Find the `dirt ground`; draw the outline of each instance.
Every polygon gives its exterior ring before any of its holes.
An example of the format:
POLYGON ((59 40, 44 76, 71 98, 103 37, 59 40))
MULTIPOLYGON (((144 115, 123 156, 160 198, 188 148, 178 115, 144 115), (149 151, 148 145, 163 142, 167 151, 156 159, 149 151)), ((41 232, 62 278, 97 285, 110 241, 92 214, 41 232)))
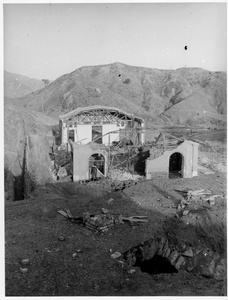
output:
POLYGON ((197 241, 211 247, 222 256, 226 255, 226 177, 224 173, 219 172, 209 175, 202 175, 189 179, 175 178, 177 179, 159 178, 152 180, 143 180, 121 191, 114 191, 99 183, 91 185, 67 182, 58 182, 41 187, 34 192, 31 199, 14 202, 5 205, 5 290, 6 296, 217 296, 224 295, 224 280, 218 280, 180 269, 177 273, 149 274, 141 271, 140 267, 134 267, 135 272, 131 273, 122 256, 116 259, 111 258, 111 254, 117 251, 121 253, 155 236, 169 235, 176 236, 193 245, 197 241), (128 216, 142 215, 148 217, 148 222, 133 227, 128 223, 118 224, 103 234, 98 234, 81 225, 76 224, 59 214, 58 210, 69 209, 74 216, 80 216, 87 211, 93 214, 100 214, 103 207, 113 214, 128 216), (211 207, 209 203, 199 204, 195 203, 187 209, 193 212, 200 212, 208 217, 201 222, 199 232, 197 223, 182 217, 177 217, 177 206, 183 198, 181 194, 174 190, 196 189, 210 190, 212 194, 221 195, 211 207), (29 259, 28 264, 22 264, 22 259, 29 259))

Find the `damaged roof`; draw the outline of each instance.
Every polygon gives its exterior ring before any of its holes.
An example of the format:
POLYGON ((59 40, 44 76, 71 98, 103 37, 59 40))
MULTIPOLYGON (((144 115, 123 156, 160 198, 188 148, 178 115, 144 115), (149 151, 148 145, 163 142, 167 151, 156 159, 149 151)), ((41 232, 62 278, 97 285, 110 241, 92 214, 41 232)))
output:
POLYGON ((69 118, 74 115, 77 115, 84 112, 87 112, 95 110, 104 110, 109 112, 113 112, 113 113, 117 112, 120 114, 124 115, 141 123, 145 121, 142 118, 138 117, 133 114, 128 113, 124 111, 114 107, 103 106, 97 105, 93 105, 95 106, 81 107, 80 107, 63 115, 60 115, 59 118, 60 120, 64 120, 69 118))

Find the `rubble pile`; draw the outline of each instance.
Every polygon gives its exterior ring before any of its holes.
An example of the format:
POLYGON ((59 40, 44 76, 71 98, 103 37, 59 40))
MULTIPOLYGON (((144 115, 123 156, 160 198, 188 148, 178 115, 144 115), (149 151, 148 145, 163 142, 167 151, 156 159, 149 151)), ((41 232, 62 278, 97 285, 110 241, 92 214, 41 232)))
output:
POLYGON ((215 205, 215 200, 218 198, 224 197, 221 195, 212 195, 211 191, 206 191, 203 189, 199 190, 186 190, 182 191, 178 190, 175 190, 183 195, 184 199, 181 200, 177 207, 177 210, 180 211, 184 209, 189 205, 195 203, 193 202, 202 203, 208 203, 210 206, 215 205))
POLYGON ((134 143, 130 140, 126 138, 122 138, 120 141, 116 142, 114 140, 112 147, 111 145, 111 150, 115 150, 113 151, 120 149, 118 148, 123 148, 127 146, 132 146, 133 144, 134 143))
POLYGON ((62 215, 66 218, 71 220, 71 222, 79 224, 81 224, 87 228, 98 233, 104 233, 106 232, 117 224, 124 224, 124 222, 127 222, 133 227, 138 224, 148 222, 148 217, 146 216, 137 216, 125 217, 121 215, 123 214, 118 215, 110 214, 107 209, 103 208, 101 209, 102 213, 102 214, 93 215, 88 212, 83 213, 83 217, 74 217, 69 210, 64 210, 66 211, 61 210, 57 212, 62 215))
POLYGON ((109 172, 109 178, 113 181, 125 181, 130 180, 137 181, 143 178, 142 176, 136 174, 132 174, 124 170, 118 169, 111 169, 109 172))
POLYGON ((198 159, 199 169, 201 166, 207 168, 216 172, 221 172, 225 173, 227 171, 226 162, 226 156, 218 153, 210 152, 199 152, 199 157, 198 159))
POLYGON ((105 213, 97 215, 93 215, 91 216, 89 212, 86 212, 83 214, 84 226, 93 231, 100 232, 106 232, 111 228, 115 226, 115 224, 117 224, 121 223, 121 219, 119 216, 115 217, 112 215, 108 213, 105 213))
POLYGON ((57 180, 66 181, 67 179, 71 180, 72 172, 72 157, 70 152, 68 152, 66 148, 62 146, 55 146, 49 154, 50 155, 52 168, 51 171, 53 180, 57 180))

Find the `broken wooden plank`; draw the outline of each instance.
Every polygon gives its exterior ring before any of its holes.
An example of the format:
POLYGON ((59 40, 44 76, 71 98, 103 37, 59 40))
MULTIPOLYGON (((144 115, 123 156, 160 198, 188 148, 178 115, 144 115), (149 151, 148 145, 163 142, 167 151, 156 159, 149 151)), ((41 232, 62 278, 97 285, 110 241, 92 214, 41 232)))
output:
POLYGON ((196 196, 200 193, 204 192, 204 189, 200 189, 202 190, 189 190, 187 194, 190 195, 196 196))
POLYGON ((148 219, 148 216, 131 216, 131 218, 144 219, 148 219))
POLYGON ((189 190, 180 190, 174 189, 174 191, 181 193, 187 194, 189 190))
POLYGON ((64 211, 63 210, 59 210, 58 213, 62 215, 66 218, 69 218, 68 214, 64 211))
POLYGON ((123 217, 122 220, 124 221, 135 222, 144 223, 148 222, 148 219, 141 219, 129 217, 123 217))
POLYGON ((69 218, 74 218, 70 211, 70 210, 67 209, 65 210, 69 218))

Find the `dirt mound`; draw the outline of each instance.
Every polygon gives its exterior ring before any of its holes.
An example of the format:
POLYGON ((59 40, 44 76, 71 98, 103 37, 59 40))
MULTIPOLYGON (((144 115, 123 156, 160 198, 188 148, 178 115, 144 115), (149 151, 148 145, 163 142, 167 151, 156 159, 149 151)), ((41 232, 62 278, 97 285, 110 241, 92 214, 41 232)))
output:
POLYGON ((98 105, 113 106, 144 117, 151 118, 165 114, 166 118, 159 120, 160 124, 167 121, 169 117, 174 124, 194 121, 194 125, 204 125, 208 126, 211 124, 224 126, 225 120, 222 115, 226 113, 226 73, 222 72, 210 72, 206 70, 194 68, 185 68, 174 70, 162 70, 130 66, 119 63, 112 63, 114 64, 80 68, 69 74, 64 75, 60 77, 43 89, 21 98, 15 99, 15 103, 20 106, 29 107, 35 110, 40 111, 55 118, 80 106, 98 105))

